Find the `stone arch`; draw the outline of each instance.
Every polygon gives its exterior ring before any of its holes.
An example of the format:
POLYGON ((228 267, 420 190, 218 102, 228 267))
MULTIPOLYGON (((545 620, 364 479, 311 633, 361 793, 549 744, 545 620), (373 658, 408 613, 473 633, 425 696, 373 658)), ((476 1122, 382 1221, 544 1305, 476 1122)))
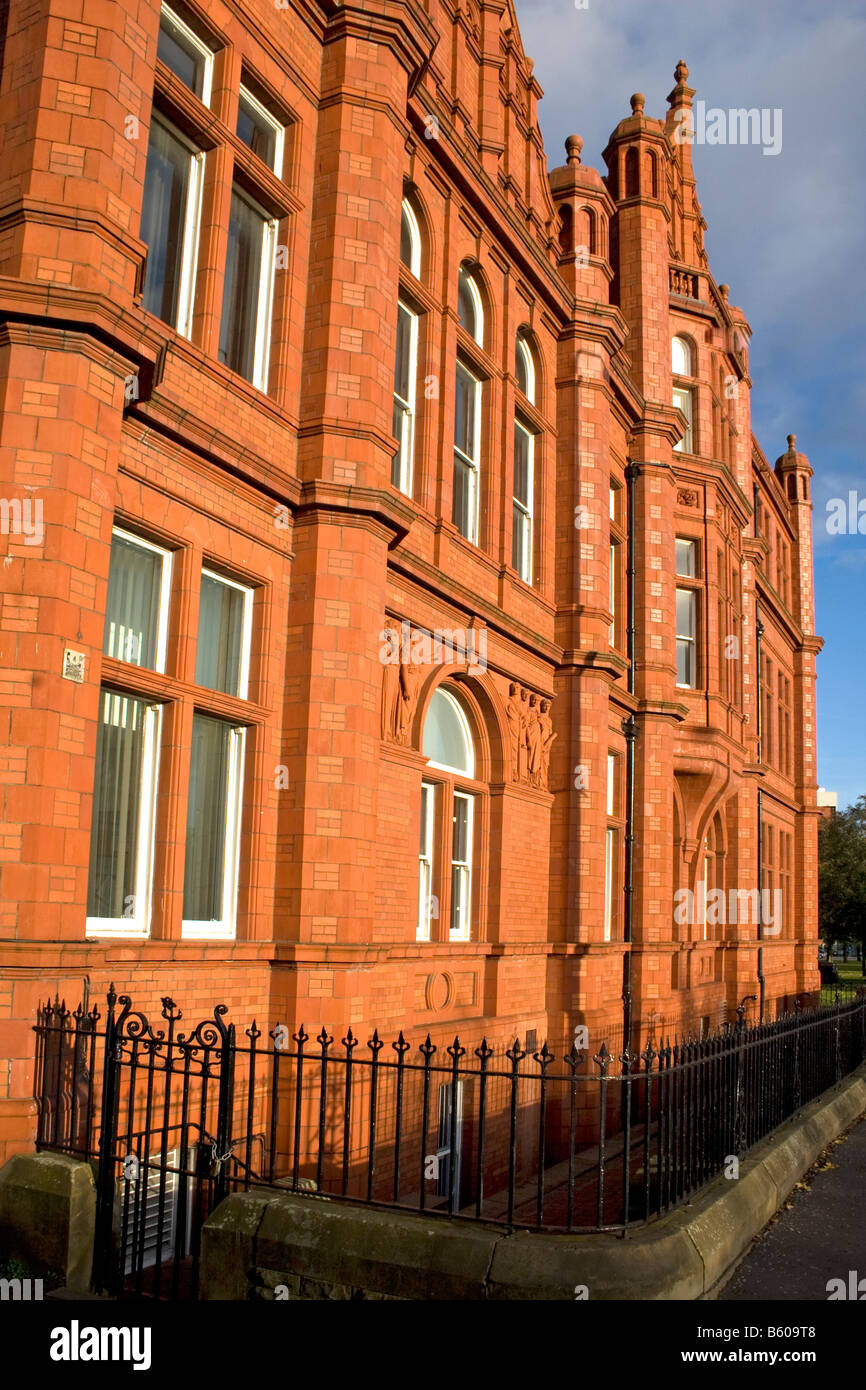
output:
POLYGON ((444 686, 457 698, 468 720, 474 741, 476 760, 476 781, 498 783, 506 781, 507 723, 503 701, 488 674, 470 675, 465 664, 452 663, 435 668, 423 682, 413 721, 411 744, 416 750, 421 751, 425 718, 434 692, 444 686))

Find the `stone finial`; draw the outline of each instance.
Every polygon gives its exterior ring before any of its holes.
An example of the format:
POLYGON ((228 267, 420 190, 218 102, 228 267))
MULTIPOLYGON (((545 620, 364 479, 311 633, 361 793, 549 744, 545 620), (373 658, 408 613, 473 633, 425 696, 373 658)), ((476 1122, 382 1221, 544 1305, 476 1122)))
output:
POLYGON ((679 60, 674 73, 676 83, 680 85, 684 84, 687 80, 689 76, 689 70, 685 60, 679 60))
POLYGON ((645 101, 645 96, 641 93, 636 93, 631 96, 630 101, 631 108, 634 115, 642 116, 644 111, 645 101))
POLYGON ((579 166, 581 163, 581 153, 584 142, 579 135, 573 134, 566 138, 565 145, 568 165, 573 166, 579 166))
POLYGON ((730 288, 728 284, 723 283, 718 286, 720 296, 723 302, 727 305, 730 288))
POLYGON ((795 448, 797 437, 795 434, 790 434, 787 436, 787 440, 789 452, 795 452, 795 448))

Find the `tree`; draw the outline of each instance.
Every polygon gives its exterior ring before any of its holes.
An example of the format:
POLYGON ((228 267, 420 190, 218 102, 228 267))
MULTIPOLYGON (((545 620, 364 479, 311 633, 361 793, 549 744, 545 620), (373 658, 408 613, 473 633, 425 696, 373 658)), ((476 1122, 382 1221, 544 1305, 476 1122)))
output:
POLYGON ((860 947, 861 959, 866 949, 866 794, 854 804, 821 822, 819 829, 819 926, 821 938, 829 944, 834 941, 855 942, 860 947))

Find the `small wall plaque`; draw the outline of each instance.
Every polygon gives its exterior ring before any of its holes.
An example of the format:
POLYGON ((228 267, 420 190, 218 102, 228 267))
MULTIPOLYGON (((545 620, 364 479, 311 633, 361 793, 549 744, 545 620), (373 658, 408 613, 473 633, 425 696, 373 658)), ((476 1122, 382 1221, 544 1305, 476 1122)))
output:
POLYGON ((84 682, 85 660, 85 653, 69 649, 64 649, 62 674, 63 678, 80 684, 84 682))

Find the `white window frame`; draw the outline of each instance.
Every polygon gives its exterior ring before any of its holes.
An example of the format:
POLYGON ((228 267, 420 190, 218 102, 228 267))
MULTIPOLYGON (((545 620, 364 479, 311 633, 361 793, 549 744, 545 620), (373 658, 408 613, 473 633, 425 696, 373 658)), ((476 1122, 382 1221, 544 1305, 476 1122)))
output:
POLYGON ((202 93, 199 99, 203 105, 209 107, 211 102, 214 58, 213 50, 166 4, 162 4, 160 16, 160 28, 164 19, 169 30, 173 28, 199 53, 204 63, 202 82, 202 93))
POLYGON ((703 879, 698 882, 698 910, 702 928, 702 940, 708 940, 708 927, 707 920, 709 883, 712 860, 709 851, 705 850, 702 861, 703 871, 703 879))
MULTIPOLYGON (((230 698, 248 699, 248 693, 251 647, 253 598, 253 589, 206 566, 202 566, 201 576, 240 592, 244 597, 240 666, 237 695, 230 698)), ((197 631, 196 641, 198 644, 199 636, 197 631)), ((204 686, 200 689, 212 689, 204 686)))
POLYGON ((691 388, 675 386, 673 390, 673 407, 680 409, 687 419, 687 427, 683 437, 674 446, 674 451, 680 452, 693 453, 693 393, 691 388))
POLYGON ((474 457, 467 456, 454 441, 454 453, 469 466, 470 472, 471 497, 470 518, 470 535, 463 537, 474 545, 478 545, 478 529, 480 482, 481 426, 482 392, 483 382, 459 359, 456 367, 458 374, 462 373, 472 382, 474 389, 474 425, 472 445, 474 452, 474 457))
POLYGON ((673 335, 671 343, 671 362, 673 375, 691 378, 694 374, 692 370, 692 348, 688 341, 680 335, 673 335), (677 345, 682 349, 685 367, 681 368, 678 364, 676 359, 677 345))
POLYGON ((140 811, 137 841, 134 898, 135 913, 130 917, 112 918, 86 917, 85 937, 116 937, 146 939, 150 934, 155 846, 155 833, 162 718, 162 705, 147 704, 143 696, 102 687, 100 691, 100 707, 105 699, 130 699, 145 704, 144 719, 144 743, 139 801, 140 811))
POLYGON ((182 131, 178 129, 159 107, 155 107, 152 119, 163 125, 188 152, 190 161, 186 205, 182 239, 181 263, 175 329, 182 337, 191 338, 199 246, 205 157, 205 152, 197 148, 182 131))
MULTIPOLYGON (((247 728, 235 725, 231 730, 227 777, 226 826, 225 849, 223 868, 223 918, 217 921, 182 920, 182 939, 231 940, 236 938, 238 888, 245 751, 247 728)), ((202 709, 201 714, 213 717, 202 709)))
POLYGON ((414 470, 415 417, 417 397, 417 378, 419 327, 419 316, 400 298, 398 304, 398 316, 401 309, 408 315, 410 323, 409 399, 405 400, 398 394, 395 380, 394 401, 399 404, 402 414, 401 418, 402 432, 400 440, 400 476, 397 486, 403 494, 411 497, 413 492, 414 470))
POLYGON ((697 542, 692 538, 678 535, 675 539, 675 565, 677 577, 693 579, 698 578, 698 551, 697 542), (680 569, 676 549, 679 545, 689 546, 692 559, 692 570, 680 569))
POLYGON ((517 338, 516 349, 522 360, 526 371, 527 389, 524 396, 531 404, 535 405, 536 385, 536 374, 534 357, 528 343, 523 335, 519 334, 517 338))
POLYGON ((417 941, 429 941, 431 937, 431 913, 430 908, 432 895, 435 830, 436 784, 422 781, 421 792, 421 815, 424 832, 424 842, 419 849, 419 893, 416 937, 417 941))
POLYGON ((270 216, 264 208, 240 186, 234 183, 231 191, 248 204, 262 220, 262 253, 256 312, 255 339, 253 371, 251 385, 263 393, 267 393, 272 329, 273 297, 275 273, 276 243, 278 220, 270 216))
MULTIPOLYGON (((605 842, 605 888, 604 911, 604 941, 611 941, 613 914, 613 887, 614 861, 617 833, 615 827, 607 827, 605 842)), ((616 755, 609 753, 607 757, 606 792, 606 814, 609 819, 614 816, 615 798, 616 755)))
POLYGON ((457 777, 471 780, 475 780, 475 747, 469 722, 459 702, 449 690, 440 687, 434 692, 434 696, 440 696, 448 700, 456 712, 466 740, 470 755, 470 769, 458 768, 429 759, 427 766, 447 772, 457 777))
POLYGON ((471 270, 461 266, 459 273, 460 279, 465 281, 468 285, 475 313, 475 331, 470 335, 477 344, 483 348, 484 344, 484 333, 485 329, 483 300, 477 283, 471 270))
POLYGON ((604 912, 604 929, 603 938, 608 943, 612 938, 613 902, 613 881, 614 859, 616 840, 616 830, 609 826, 606 831, 605 848, 605 889, 604 912))
POLYGON ((459 800, 467 802, 467 843, 465 860, 459 861, 453 859, 453 826, 449 850, 449 862, 451 873, 450 883, 452 899, 450 907, 449 941, 467 941, 471 940, 472 920, 473 862, 474 844, 474 796, 470 793, 455 789, 453 795, 454 804, 459 800), (454 912, 454 868, 460 869, 459 880, 463 886, 461 894, 461 904, 464 908, 463 917, 464 924, 461 930, 455 930, 451 924, 454 912))
POLYGON ((112 535, 144 550, 150 551, 161 557, 162 563, 159 606, 155 652, 155 663, 153 668, 146 667, 138 663, 126 663, 140 670, 153 670, 158 673, 165 673, 171 592, 171 582, 173 558, 172 552, 116 525, 112 530, 112 535))
POLYGON ((402 218, 406 218, 409 231, 411 249, 409 262, 407 266, 410 272, 416 279, 420 279, 421 273, 421 259, 422 255, 420 229, 417 217, 409 199, 404 197, 401 206, 401 235, 402 233, 402 218))
POLYGON ((516 571, 525 583, 532 585, 533 579, 534 533, 534 452, 535 436, 519 419, 515 419, 515 430, 521 430, 528 442, 528 504, 522 503, 513 492, 513 525, 516 519, 515 514, 519 512, 524 525, 524 533, 526 542, 523 557, 523 568, 516 571))
POLYGON ((676 624, 676 641, 678 650, 681 643, 687 643, 691 649, 691 660, 686 664, 692 668, 693 680, 684 682, 677 680, 677 688, 684 689, 697 689, 697 594, 694 588, 677 586, 676 595, 684 593, 689 595, 692 609, 692 624, 695 632, 691 635, 680 634, 678 620, 676 624))
POLYGON ((609 549, 609 607, 612 615, 608 631, 609 645, 613 650, 616 645, 616 629, 617 615, 616 598, 618 554, 618 542, 611 539, 609 549))
POLYGON ((278 178, 282 176, 284 153, 285 128, 242 82, 239 88, 239 100, 251 108, 259 119, 265 123, 273 132, 275 137, 274 154, 274 161, 272 165, 266 165, 275 173, 278 178))

